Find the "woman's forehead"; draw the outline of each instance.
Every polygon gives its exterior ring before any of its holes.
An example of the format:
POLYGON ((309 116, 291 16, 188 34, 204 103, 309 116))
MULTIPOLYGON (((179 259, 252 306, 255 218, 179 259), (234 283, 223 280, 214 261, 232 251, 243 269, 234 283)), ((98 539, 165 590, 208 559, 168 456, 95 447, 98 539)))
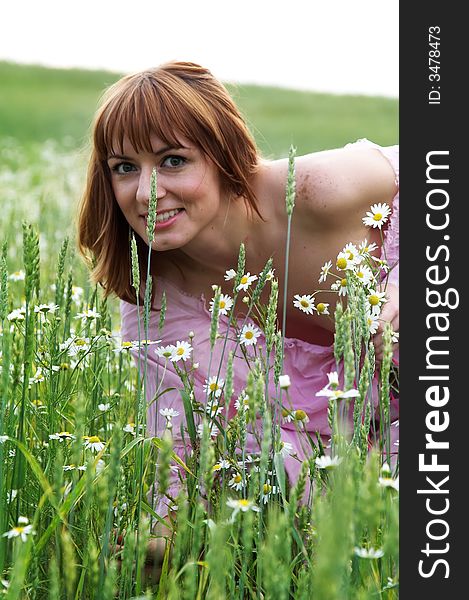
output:
POLYGON ((135 131, 120 132, 112 137, 111 141, 108 148, 108 154, 124 154, 148 152, 149 153, 158 154, 168 150, 183 149, 190 149, 197 145, 178 133, 174 133, 170 136, 164 135, 160 132, 153 131, 138 135, 137 136, 135 131))

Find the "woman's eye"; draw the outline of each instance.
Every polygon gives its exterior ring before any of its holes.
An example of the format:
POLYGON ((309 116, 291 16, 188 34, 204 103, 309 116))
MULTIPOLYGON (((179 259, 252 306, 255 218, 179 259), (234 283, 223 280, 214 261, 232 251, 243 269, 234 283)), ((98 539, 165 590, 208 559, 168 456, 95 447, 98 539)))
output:
POLYGON ((185 162, 184 158, 180 156, 169 156, 164 159, 162 166, 167 167, 174 168, 182 166, 185 162))
POLYGON ((115 165, 112 167, 112 171, 116 172, 118 174, 125 174, 130 172, 134 170, 135 168, 133 164, 122 162, 124 163, 119 163, 115 165))

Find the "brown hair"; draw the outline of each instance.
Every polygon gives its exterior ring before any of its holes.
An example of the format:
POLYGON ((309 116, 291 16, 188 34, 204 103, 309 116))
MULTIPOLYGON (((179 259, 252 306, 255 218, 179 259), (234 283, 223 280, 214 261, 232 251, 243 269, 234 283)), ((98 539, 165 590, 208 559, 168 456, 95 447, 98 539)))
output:
MULTIPOLYGON (((259 156, 256 146, 243 118, 224 86, 206 69, 194 63, 182 62, 170 62, 153 69, 126 76, 110 87, 105 93, 93 125, 92 149, 85 190, 80 205, 78 219, 78 249, 93 267, 91 278, 103 286, 105 297, 114 292, 118 297, 135 303, 135 294, 131 285, 131 270, 129 246, 129 227, 114 197, 107 160, 110 153, 123 150, 124 137, 128 137, 134 149, 152 152, 151 136, 155 135, 170 146, 179 146, 178 135, 196 143, 218 168, 222 184, 229 191, 245 200, 249 209, 261 216, 250 180, 258 168, 259 156)), ((140 267, 144 269, 148 250, 143 241, 138 237, 140 267)))

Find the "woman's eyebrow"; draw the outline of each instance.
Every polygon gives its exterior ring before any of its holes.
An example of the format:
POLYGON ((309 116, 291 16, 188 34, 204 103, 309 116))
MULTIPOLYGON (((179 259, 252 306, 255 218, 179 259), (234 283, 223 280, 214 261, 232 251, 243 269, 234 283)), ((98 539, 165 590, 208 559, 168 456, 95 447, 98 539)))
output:
MULTIPOLYGON (((156 156, 171 151, 184 149, 188 149, 187 147, 180 145, 182 146, 166 146, 153 153, 156 156)), ((113 154, 109 154, 107 159, 113 159, 128 160, 128 161, 132 160, 132 158, 124 155, 122 155, 111 153, 113 154)))

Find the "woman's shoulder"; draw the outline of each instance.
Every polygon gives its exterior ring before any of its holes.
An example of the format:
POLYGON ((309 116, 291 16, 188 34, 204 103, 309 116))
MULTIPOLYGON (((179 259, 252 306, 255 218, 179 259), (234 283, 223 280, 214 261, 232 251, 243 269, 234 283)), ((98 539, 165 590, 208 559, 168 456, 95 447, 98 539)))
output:
MULTIPOLYGON (((332 216, 335 220, 339 211, 359 211, 377 202, 391 202, 397 191, 397 147, 384 148, 366 140, 361 141, 339 148, 315 152, 297 157, 295 162, 296 176, 296 193, 295 210, 302 213, 306 218, 309 214, 312 218, 332 216)), ((288 165, 287 158, 269 163, 266 180, 271 190, 275 189, 277 194, 284 194, 288 165)))

